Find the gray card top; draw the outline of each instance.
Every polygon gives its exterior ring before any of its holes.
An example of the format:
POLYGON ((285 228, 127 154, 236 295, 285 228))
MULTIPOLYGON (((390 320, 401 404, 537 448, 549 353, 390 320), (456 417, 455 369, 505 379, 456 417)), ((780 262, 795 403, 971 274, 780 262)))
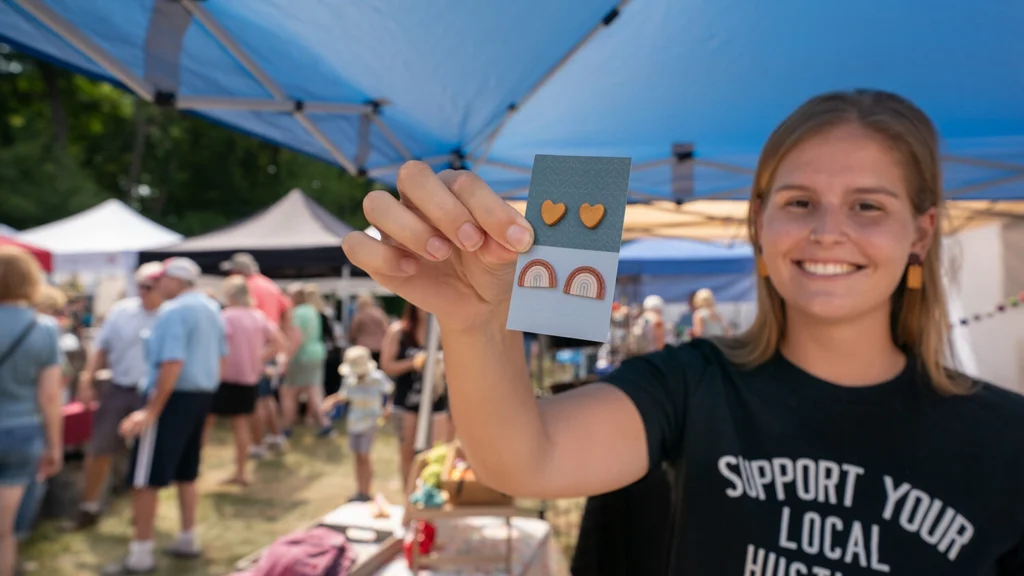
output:
POLYGON ((631 163, 631 158, 535 155, 525 217, 535 229, 535 245, 612 252, 620 251, 631 163), (604 217, 595 229, 588 229, 580 219, 580 206, 585 203, 592 205, 601 204, 605 207, 604 217), (548 226, 541 217, 541 206, 545 200, 565 204, 566 214, 555 226, 548 226))

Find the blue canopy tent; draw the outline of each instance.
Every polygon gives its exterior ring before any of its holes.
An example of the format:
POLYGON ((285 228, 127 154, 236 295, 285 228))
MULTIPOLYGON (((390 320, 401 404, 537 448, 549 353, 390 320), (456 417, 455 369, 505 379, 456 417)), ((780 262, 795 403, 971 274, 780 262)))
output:
POLYGON ((754 263, 753 250, 748 243, 722 244, 681 239, 651 238, 636 240, 623 245, 619 262, 617 289, 619 297, 624 295, 635 302, 653 294, 660 296, 668 302, 686 303, 690 294, 701 288, 710 288, 721 302, 747 302, 755 300, 756 286, 753 273, 754 263))
MULTIPOLYGON (((631 156, 630 197, 650 213, 633 228, 628 213, 626 237, 660 234, 707 237, 721 229, 742 237, 742 207, 725 216, 699 200, 745 200, 758 151, 772 127, 807 97, 827 90, 866 87, 894 90, 914 100, 934 119, 944 139, 944 174, 947 196, 961 203, 964 224, 1024 211, 1024 75, 1015 73, 1024 54, 1024 3, 1019 0, 863 0, 855 2, 688 0, 519 0, 515 2, 380 0, 373 2, 259 0, 0 0, 0 42, 84 74, 112 82, 157 105, 188 111, 252 135, 333 162, 349 172, 392 183, 403 162, 417 158, 437 167, 472 168, 510 201, 524 198, 535 153, 631 156)), ((427 347, 436 349, 436 329, 427 347)))
POLYGON ((748 243, 723 244, 680 239, 664 239, 652 238, 635 240, 625 244, 621 247, 618 275, 681 275, 752 274, 754 269, 754 252, 748 243))
POLYGON ((211 120, 334 163, 350 172, 392 183, 402 162, 416 157, 436 166, 472 167, 509 199, 523 198, 535 153, 623 155, 633 157, 632 200, 745 199, 757 152, 772 127, 805 98, 822 91, 863 86, 890 89, 914 99, 933 117, 945 139, 945 175, 949 196, 962 200, 1024 200, 1024 76, 1013 73, 1024 54, 1024 4, 1018 0, 867 0, 851 3, 780 0, 768 3, 688 0, 622 0, 479 2, 473 0, 345 2, 274 0, 0 0, 0 39, 18 49, 88 75, 117 83, 148 101, 196 113, 211 120))

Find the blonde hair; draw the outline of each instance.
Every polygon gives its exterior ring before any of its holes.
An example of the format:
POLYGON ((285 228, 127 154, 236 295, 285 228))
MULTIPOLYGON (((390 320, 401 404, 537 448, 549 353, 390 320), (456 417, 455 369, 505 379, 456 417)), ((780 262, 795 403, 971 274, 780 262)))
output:
MULTIPOLYGON (((757 165, 749 206, 748 227, 752 245, 761 250, 756 223, 759 212, 769 194, 778 167, 792 150, 807 139, 834 127, 855 124, 883 137, 901 159, 913 213, 920 215, 933 208, 942 208, 942 187, 937 131, 928 116, 908 100, 894 94, 875 90, 857 90, 823 94, 804 103, 777 127, 766 142, 757 165)), ((941 219, 937 219, 932 245, 923 256, 923 287, 918 290, 906 290, 904 278, 892 297, 891 333, 894 344, 916 357, 937 391, 946 394, 965 394, 971 391, 970 380, 946 370, 943 360, 950 347, 949 322, 941 273, 941 219)), ((716 344, 731 361, 748 368, 763 363, 775 354, 785 334, 785 307, 783 299, 767 277, 757 277, 757 314, 750 328, 736 336, 715 339, 716 344)))
POLYGON ((361 309, 367 307, 376 305, 376 300, 372 294, 368 293, 360 293, 356 299, 357 309, 361 309))
POLYGON ((703 288, 694 293, 693 299, 694 307, 698 309, 703 308, 713 308, 715 305, 715 300, 713 292, 708 288, 703 288))
POLYGON ((0 245, 0 302, 9 301, 15 301, 34 302, 43 283, 43 271, 35 257, 28 251, 17 246, 7 245, 0 245))
POLYGON ((245 277, 241 275, 236 275, 227 276, 223 283, 222 288, 226 304, 230 306, 252 306, 252 301, 245 277))
POLYGON ((292 300, 293 304, 297 306, 306 303, 306 295, 303 289, 304 285, 300 282, 294 282, 286 287, 286 292, 292 300))
POLYGON ((313 283, 307 283, 302 285, 301 290, 305 303, 310 304, 318 310, 324 309, 324 303, 319 292, 319 288, 317 284, 313 283))
POLYGON ((46 284, 43 284, 37 294, 32 304, 35 309, 39 312, 46 315, 55 316, 62 313, 68 301, 67 295, 58 287, 46 284))

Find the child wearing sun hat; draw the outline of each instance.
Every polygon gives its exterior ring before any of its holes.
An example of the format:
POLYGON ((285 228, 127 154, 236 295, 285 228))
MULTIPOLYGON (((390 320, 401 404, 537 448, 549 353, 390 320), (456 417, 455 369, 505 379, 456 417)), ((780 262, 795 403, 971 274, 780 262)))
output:
POLYGON ((352 346, 345 351, 339 371, 342 377, 342 385, 337 393, 327 397, 324 402, 324 410, 328 411, 341 402, 348 402, 346 425, 350 448, 356 457, 356 478, 358 490, 352 501, 371 501, 370 488, 372 477, 372 463, 370 459, 370 453, 378 421, 385 412, 390 412, 390 396, 394 390, 394 382, 377 366, 368 347, 360 346, 352 346))

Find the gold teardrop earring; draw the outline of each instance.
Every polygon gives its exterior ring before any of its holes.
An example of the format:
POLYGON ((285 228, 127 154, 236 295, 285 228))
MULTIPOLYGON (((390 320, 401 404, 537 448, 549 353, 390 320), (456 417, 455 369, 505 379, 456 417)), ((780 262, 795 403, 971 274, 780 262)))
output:
POLYGON ((914 290, 920 290, 923 285, 923 262, 919 254, 912 253, 909 258, 908 266, 906 271, 905 284, 907 289, 914 290))

